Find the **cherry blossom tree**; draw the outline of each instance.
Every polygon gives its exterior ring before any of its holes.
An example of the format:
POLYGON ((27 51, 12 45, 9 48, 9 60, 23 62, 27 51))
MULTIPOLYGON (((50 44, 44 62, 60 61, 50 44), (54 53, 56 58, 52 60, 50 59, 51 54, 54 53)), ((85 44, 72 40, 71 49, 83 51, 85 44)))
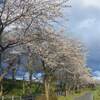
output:
MULTIPOLYGON (((49 97, 49 93, 50 83, 52 80, 52 78, 50 77, 55 76, 57 79, 59 76, 59 75, 56 74, 56 72, 58 73, 60 72, 64 74, 61 77, 61 74, 60 77, 63 79, 59 78, 61 81, 62 79, 64 80, 66 79, 68 75, 70 76, 72 80, 76 82, 76 77, 85 66, 86 62, 85 63, 86 59, 86 52, 83 45, 81 44, 83 43, 81 43, 75 39, 67 38, 65 38, 60 35, 55 33, 49 29, 45 30, 47 31, 42 30, 41 32, 44 32, 41 34, 43 35, 39 37, 39 40, 38 39, 38 37, 36 37, 38 41, 34 44, 33 47, 40 58, 42 63, 42 68, 38 68, 44 73, 44 79, 45 91, 47 100, 50 100, 48 99, 49 97)), ((71 81, 70 79, 69 81, 71 81)), ((75 85, 76 87, 76 84, 75 85)))
MULTIPOLYGON (((0 5, 0 72, 2 72, 1 66, 2 68, 2 57, 5 51, 10 48, 14 48, 15 46, 19 48, 20 46, 21 45, 26 44, 32 41, 34 41, 34 38, 31 38, 31 36, 33 37, 35 36, 34 32, 39 31, 43 28, 45 29, 45 26, 51 26, 53 25, 49 23, 56 22, 58 22, 55 20, 59 17, 62 17, 62 12, 61 10, 67 6, 67 0, 41 0, 43 1, 39 0, 3 0, 1 4, 0 5)), ((0 79, 4 79, 3 78, 1 74, 3 73, 0 73, 0 79)), ((0 82, 1 84, 1 80, 0 82)))

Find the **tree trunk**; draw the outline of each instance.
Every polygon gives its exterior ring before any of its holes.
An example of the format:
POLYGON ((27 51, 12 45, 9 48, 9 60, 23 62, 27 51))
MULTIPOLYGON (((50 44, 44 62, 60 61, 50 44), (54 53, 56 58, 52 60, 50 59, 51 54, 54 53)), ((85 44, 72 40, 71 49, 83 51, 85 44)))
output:
POLYGON ((47 69, 46 68, 44 60, 41 60, 43 65, 43 69, 45 73, 44 78, 43 82, 44 80, 44 84, 45 94, 46 100, 49 100, 49 85, 48 78, 49 78, 47 73, 48 73, 47 69))
POLYGON ((14 69, 16 68, 12 69, 12 80, 15 81, 15 79, 16 69, 14 69))
POLYGON ((69 95, 68 94, 67 85, 65 85, 65 96, 69 95))
POLYGON ((4 83, 0 82, 0 96, 4 95, 3 94, 3 84, 4 83))
POLYGON ((44 80, 45 90, 45 94, 46 100, 49 100, 49 84, 47 80, 47 79, 44 80))
POLYGON ((23 76, 23 93, 24 95, 25 93, 25 82, 24 81, 25 81, 23 76))
POLYGON ((31 88, 32 80, 32 73, 30 71, 29 76, 30 86, 31 88))
POLYGON ((2 63, 1 65, 2 61, 1 62, 2 58, 2 55, 0 51, 0 96, 4 95, 3 94, 3 85, 2 81, 3 83, 4 74, 2 72, 2 63))
POLYGON ((3 24, 0 16, 0 46, 1 44, 0 53, 0 96, 4 95, 3 94, 3 85, 2 80, 3 82, 2 71, 2 54, 4 50, 2 48, 2 35, 3 31, 4 27, 3 29, 3 24))
MULTIPOLYGON (((2 55, 4 51, 2 47, 2 34, 4 29, 1 17, 0 18, 0 78, 2 81, 2 55)), ((0 83, 1 85, 1 80, 0 83)))
POLYGON ((32 88, 31 90, 32 84, 32 72, 30 72, 29 75, 29 82, 30 94, 32 93, 32 88))

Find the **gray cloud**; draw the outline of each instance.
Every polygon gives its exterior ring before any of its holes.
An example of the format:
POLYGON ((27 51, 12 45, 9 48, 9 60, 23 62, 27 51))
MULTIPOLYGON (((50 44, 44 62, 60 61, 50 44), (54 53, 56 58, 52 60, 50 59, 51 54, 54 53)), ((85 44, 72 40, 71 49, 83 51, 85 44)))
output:
POLYGON ((99 3, 100 1, 98 0, 90 0, 92 1, 88 0, 89 1, 85 0, 73 0, 72 3, 72 8, 70 10, 70 15, 69 20, 70 18, 69 25, 69 29, 74 36, 77 37, 83 41, 88 49, 89 53, 88 59, 87 62, 88 66, 90 66, 94 71, 96 70, 100 70, 100 8, 99 3))

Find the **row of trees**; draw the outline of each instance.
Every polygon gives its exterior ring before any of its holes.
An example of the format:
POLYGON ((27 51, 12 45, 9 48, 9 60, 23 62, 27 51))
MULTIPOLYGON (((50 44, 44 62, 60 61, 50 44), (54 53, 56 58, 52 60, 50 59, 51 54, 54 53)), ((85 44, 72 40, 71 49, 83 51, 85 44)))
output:
POLYGON ((28 74, 29 72, 30 86, 32 83, 32 77, 33 73, 41 73, 41 77, 42 83, 43 83, 45 88, 46 100, 49 100, 50 84, 53 81, 57 83, 63 82, 65 85, 65 90, 67 91, 73 88, 74 89, 78 89, 81 85, 85 84, 92 83, 92 79, 89 71, 86 67, 86 51, 83 45, 78 41, 74 39, 70 38, 66 38, 61 35, 61 33, 59 34, 55 31, 54 30, 52 22, 57 22, 58 17, 59 18, 63 18, 63 15, 62 10, 68 7, 68 0, 37 0, 3 0, 3 1, 0 5, 0 79, 1 91, 0 95, 2 95, 3 89, 3 81, 4 77, 8 74, 9 71, 12 71, 14 73, 12 75, 14 80, 16 70, 22 67, 27 70, 28 74))
MULTIPOLYGON (((47 0, 11 0, 3 0, 1 4, 0 5, 0 78, 1 92, 2 90, 2 82, 4 77, 8 72, 8 71, 12 69, 13 64, 14 60, 16 63, 16 61, 15 57, 11 57, 11 56, 10 52, 17 48, 20 49, 22 48, 27 44, 32 41, 37 41, 33 38, 37 36, 38 40, 39 39, 41 34, 42 37, 42 35, 41 31, 46 29, 45 28, 49 26, 50 28, 51 24, 49 24, 53 21, 57 22, 56 21, 55 19, 58 17, 61 17, 61 8, 64 7, 65 7, 67 0, 55 0, 51 1, 47 0), (8 68, 7 66, 6 71, 3 71, 4 67, 3 68, 2 62, 7 63, 8 63, 8 68), (9 56, 9 59, 7 59, 7 56, 9 56), (38 32, 39 34, 35 34, 38 32)), ((22 50, 21 52, 23 52, 22 50)), ((12 56, 14 56, 13 54, 12 56)), ((16 53, 17 55, 17 52, 16 53)), ((1 93, 2 95, 2 92, 1 93)))

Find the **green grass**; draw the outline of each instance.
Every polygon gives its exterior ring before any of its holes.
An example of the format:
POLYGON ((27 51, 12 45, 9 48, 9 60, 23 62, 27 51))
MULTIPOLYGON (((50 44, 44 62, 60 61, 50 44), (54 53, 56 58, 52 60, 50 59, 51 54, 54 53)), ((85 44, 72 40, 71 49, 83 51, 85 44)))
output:
POLYGON ((71 95, 65 97, 63 96, 58 96, 58 100, 73 100, 73 96, 71 95))
POLYGON ((100 100, 100 86, 97 86, 95 90, 92 91, 94 98, 94 100, 100 100))

